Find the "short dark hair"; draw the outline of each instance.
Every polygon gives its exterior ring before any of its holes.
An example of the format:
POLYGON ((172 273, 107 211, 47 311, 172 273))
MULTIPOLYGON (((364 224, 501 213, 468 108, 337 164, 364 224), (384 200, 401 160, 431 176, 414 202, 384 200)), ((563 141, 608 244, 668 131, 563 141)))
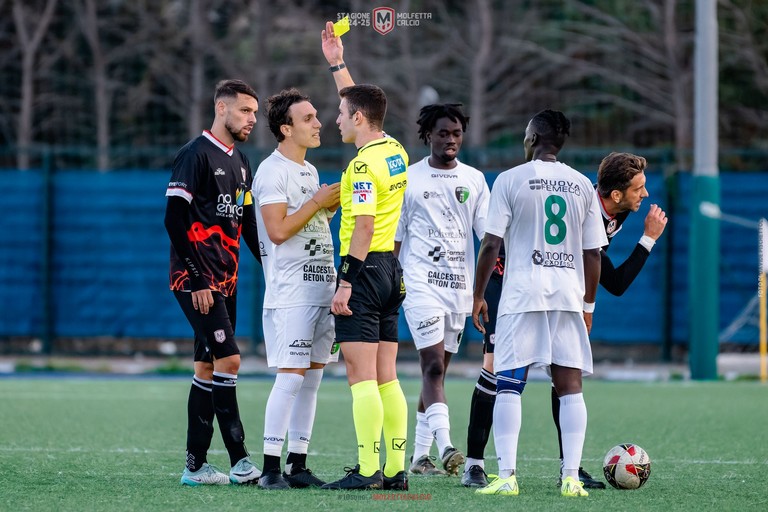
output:
POLYGON ((628 189, 633 178, 638 174, 642 173, 646 169, 647 163, 646 158, 629 153, 612 152, 601 161, 598 171, 597 178, 597 189, 600 196, 605 198, 610 196, 612 190, 617 190, 623 193, 628 189))
POLYGON ((433 104, 422 107, 417 122, 419 126, 419 137, 426 144, 428 143, 427 136, 434 128, 438 120, 445 117, 449 118, 452 122, 460 122, 462 126, 462 131, 466 132, 466 128, 470 118, 464 114, 462 109, 463 105, 460 103, 447 103, 445 104, 433 104))
POLYGON ((570 129, 571 123, 562 112, 548 109, 538 112, 531 120, 531 124, 534 131, 539 137, 544 144, 550 144, 559 149, 563 147, 566 137, 570 135, 570 129))
POLYGON ((244 94, 252 97, 258 101, 258 96, 254 89, 245 82, 241 80, 233 79, 227 79, 219 82, 216 85, 214 97, 214 103, 218 102, 219 99, 226 98, 236 98, 238 94, 244 94))
POLYGON ((267 105, 265 114, 268 120, 270 130, 276 138, 278 142, 282 142, 285 138, 280 129, 282 125, 292 125, 293 121, 289 113, 289 109, 293 104, 311 100, 308 96, 304 95, 296 88, 281 90, 278 94, 269 97, 267 100, 267 105))
POLYGON ((340 97, 347 100, 348 112, 350 117, 357 111, 361 111, 373 129, 382 130, 387 107, 387 100, 386 95, 382 89, 375 85, 367 84, 360 84, 342 88, 339 92, 340 97))

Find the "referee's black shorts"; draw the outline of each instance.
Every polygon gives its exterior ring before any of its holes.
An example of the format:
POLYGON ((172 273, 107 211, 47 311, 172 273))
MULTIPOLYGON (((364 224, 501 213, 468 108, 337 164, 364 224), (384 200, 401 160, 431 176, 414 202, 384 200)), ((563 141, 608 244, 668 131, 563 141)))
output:
POLYGON ((498 311, 502 288, 503 276, 492 272, 484 296, 488 309, 489 321, 484 324, 485 332, 483 342, 483 353, 493 354, 495 345, 495 334, 498 311))
POLYGON ((399 309, 405 297, 405 291, 402 269, 398 260, 392 252, 372 252, 366 257, 364 264, 353 285, 350 299, 348 305, 353 314, 349 316, 335 315, 335 333, 337 342, 359 341, 375 343, 381 341, 397 342, 399 309))

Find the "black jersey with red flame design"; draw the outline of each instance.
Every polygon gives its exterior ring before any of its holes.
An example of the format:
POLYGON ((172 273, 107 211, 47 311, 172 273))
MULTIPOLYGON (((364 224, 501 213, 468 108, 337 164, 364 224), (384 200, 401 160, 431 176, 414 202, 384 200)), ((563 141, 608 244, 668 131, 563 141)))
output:
POLYGON ((503 277, 504 273, 505 259, 505 248, 503 242, 500 247, 498 256, 493 271, 492 276, 503 277))
MULTIPOLYGON (((252 176, 248 160, 237 148, 225 145, 206 130, 202 135, 192 140, 179 150, 174 161, 171 178, 165 195, 181 197, 190 202, 188 237, 202 268, 203 275, 211 290, 219 291, 226 296, 233 295, 236 291, 238 272, 241 225, 244 206, 252 204, 250 188, 252 176)), ((171 246, 170 269, 170 289, 176 291, 190 291, 190 281, 186 268, 171 246)))

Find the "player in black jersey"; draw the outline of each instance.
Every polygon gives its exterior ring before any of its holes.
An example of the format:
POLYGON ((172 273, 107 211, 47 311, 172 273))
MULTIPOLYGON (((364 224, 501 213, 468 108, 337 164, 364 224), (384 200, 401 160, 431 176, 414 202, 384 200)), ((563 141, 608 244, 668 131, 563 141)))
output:
MULTIPOLYGON (((638 211, 643 199, 647 197, 645 170, 647 163, 645 158, 628 153, 614 153, 604 158, 599 167, 596 191, 600 200, 604 224, 609 244, 601 249, 601 268, 600 283, 609 293, 619 296, 625 292, 642 269, 656 240, 661 236, 667 223, 665 212, 656 204, 652 204, 645 219, 643 235, 626 261, 616 267, 606 253, 611 242, 630 213, 638 211)), ((484 358, 481 373, 472 396, 467 444, 467 461, 461 483, 469 487, 481 487, 488 484, 482 463, 493 420, 493 410, 496 393, 496 380, 493 370, 493 354, 495 331, 495 314, 499 301, 504 268, 504 259, 502 251, 485 293, 490 320, 484 335, 484 358)), ((563 458, 559 419, 559 399, 552 388, 552 413, 558 432, 561 463, 563 458)), ((579 468, 579 477, 585 488, 598 489, 606 487, 603 482, 593 479, 583 468, 579 468)))
POLYGON ((646 179, 644 173, 647 164, 645 158, 631 154, 614 152, 604 158, 599 167, 596 189, 601 202, 604 223, 609 244, 601 252, 601 275, 600 284, 613 295, 620 296, 626 291, 639 273, 646 261, 655 242, 664 231, 667 221, 665 213, 658 205, 652 204, 645 220, 644 233, 633 251, 624 263, 615 268, 608 255, 607 251, 613 238, 621 229, 623 223, 631 212, 637 212, 643 200, 648 194, 645 185, 646 179))
POLYGON ((248 160, 235 146, 235 141, 246 142, 256 122, 258 99, 254 90, 241 80, 225 80, 217 84, 214 97, 215 117, 212 127, 180 149, 175 158, 171 178, 166 193, 168 198, 165 221, 171 244, 170 287, 194 331, 194 376, 188 399, 188 418, 186 466, 180 482, 186 486, 253 483, 262 473, 250 460, 244 443, 245 435, 240 418, 236 394, 237 375, 240 364, 240 353, 234 337, 236 321, 236 296, 241 235, 258 260, 260 255, 254 207, 250 190, 252 175, 248 160), (212 437, 214 415, 217 419, 230 460, 231 469, 228 475, 207 463, 207 453, 212 437))

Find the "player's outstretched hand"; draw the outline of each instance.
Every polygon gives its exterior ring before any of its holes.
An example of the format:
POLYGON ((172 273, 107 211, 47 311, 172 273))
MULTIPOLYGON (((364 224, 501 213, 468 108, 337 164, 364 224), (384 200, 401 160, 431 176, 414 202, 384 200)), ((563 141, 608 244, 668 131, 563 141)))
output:
POLYGON ((330 185, 323 184, 318 191, 313 195, 313 200, 318 203, 320 207, 333 210, 338 206, 340 194, 340 183, 337 182, 330 185))
POLYGON ((657 204, 651 204, 650 210, 645 219, 644 231, 644 235, 656 240, 660 237, 664 230, 668 221, 665 213, 657 204))
POLYGON ((475 327, 480 333, 485 334, 485 329, 484 324, 489 322, 488 309, 486 301, 483 299, 474 299, 472 315, 472 320, 475 327))
POLYGON ((334 34, 333 23, 327 20, 325 30, 321 31, 322 47, 323 53, 330 66, 335 66, 341 64, 343 62, 343 45, 341 39, 341 37, 334 34))

